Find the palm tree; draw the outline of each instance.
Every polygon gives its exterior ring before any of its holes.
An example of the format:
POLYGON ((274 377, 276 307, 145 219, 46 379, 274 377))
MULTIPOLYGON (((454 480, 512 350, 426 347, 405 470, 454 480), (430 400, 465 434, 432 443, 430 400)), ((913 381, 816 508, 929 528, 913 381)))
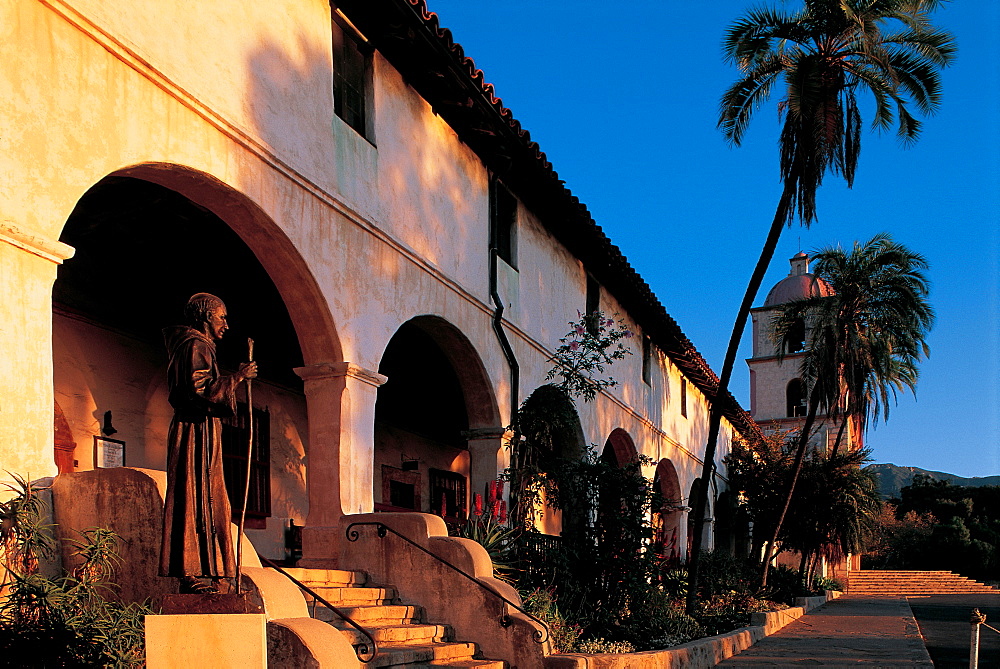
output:
POLYGON ((801 475, 803 486, 811 492, 805 499, 798 499, 782 531, 782 548, 796 550, 802 555, 800 570, 805 584, 812 583, 812 575, 818 556, 837 561, 852 553, 860 553, 875 534, 882 504, 874 474, 860 468, 869 460, 870 450, 860 449, 836 454, 815 453, 804 463, 801 475))
POLYGON ((808 412, 802 429, 796 440, 795 457, 784 505, 764 557, 762 583, 766 583, 767 569, 791 503, 813 426, 821 407, 825 407, 830 418, 852 421, 862 432, 872 420, 888 419, 890 400, 895 401, 899 391, 915 391, 919 361, 929 353, 925 340, 934 320, 933 310, 927 300, 929 288, 924 272, 928 264, 922 256, 893 241, 888 234, 880 233, 864 244, 855 243, 850 254, 838 247, 827 248, 814 255, 814 274, 832 287, 833 295, 795 300, 784 305, 772 323, 780 357, 797 334, 796 324, 805 320, 808 329, 806 350, 801 365, 801 377, 808 390, 808 412))
MULTIPOLYGON (((850 187, 853 183, 861 145, 861 121, 859 94, 866 90, 876 103, 872 127, 883 132, 895 125, 904 144, 914 142, 921 126, 907 108, 912 105, 919 113, 932 114, 939 105, 941 85, 937 70, 951 61, 956 47, 950 34, 931 25, 929 16, 943 0, 803 0, 802 10, 753 9, 731 26, 724 39, 724 55, 741 69, 742 77, 721 96, 719 126, 732 145, 739 146, 755 110, 768 99, 777 82, 783 82, 784 94, 777 106, 783 122, 779 140, 779 171, 783 188, 769 232, 748 285, 735 321, 712 406, 702 478, 711 481, 723 406, 745 324, 783 229, 797 217, 806 227, 816 219, 815 193, 828 171, 843 176, 850 187)), ((693 612, 708 485, 695 501, 697 523, 693 544, 688 609, 693 612)))

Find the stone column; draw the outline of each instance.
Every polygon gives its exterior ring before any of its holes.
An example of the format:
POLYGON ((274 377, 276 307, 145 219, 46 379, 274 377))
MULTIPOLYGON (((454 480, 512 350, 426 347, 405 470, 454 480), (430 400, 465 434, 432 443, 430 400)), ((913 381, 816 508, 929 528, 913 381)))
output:
POLYGON ((506 443, 505 437, 506 429, 502 427, 470 429, 466 434, 470 459, 470 510, 476 493, 486 495, 484 491, 488 482, 496 479, 506 466, 507 459, 505 451, 506 443))
POLYGON ((309 510, 303 532, 303 566, 328 566, 334 558, 340 538, 336 527, 344 514, 372 512, 373 506, 374 417, 377 388, 386 381, 386 377, 349 362, 312 364, 295 370, 304 382, 309 424, 309 444, 307 468, 307 484, 309 499, 309 510))
POLYGON ((52 290, 59 263, 73 256, 74 248, 21 229, 10 221, 0 219, 0 285, 4 289, 0 301, 0 469, 35 479, 56 474, 53 451, 54 401, 52 351, 52 290))

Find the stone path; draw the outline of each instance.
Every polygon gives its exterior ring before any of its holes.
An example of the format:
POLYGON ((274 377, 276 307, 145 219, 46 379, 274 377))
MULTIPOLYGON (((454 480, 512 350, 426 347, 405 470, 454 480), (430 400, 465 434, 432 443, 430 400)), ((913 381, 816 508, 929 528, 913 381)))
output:
POLYGON ((847 596, 833 601, 793 622, 779 632, 763 639, 751 648, 721 663, 719 667, 789 667, 812 666, 841 667, 862 665, 880 667, 933 667, 914 618, 905 599, 878 599, 847 596))

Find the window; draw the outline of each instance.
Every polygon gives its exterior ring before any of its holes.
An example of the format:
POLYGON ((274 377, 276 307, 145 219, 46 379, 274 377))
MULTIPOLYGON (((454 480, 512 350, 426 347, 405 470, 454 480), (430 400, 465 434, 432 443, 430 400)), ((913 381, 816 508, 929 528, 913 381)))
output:
POLYGON ((429 480, 431 512, 446 518, 461 520, 466 519, 466 478, 460 474, 445 470, 429 469, 429 480))
POLYGON ((373 139, 371 116, 372 100, 372 83, 371 50, 359 35, 348 26, 335 21, 333 25, 333 76, 334 110, 336 115, 361 135, 370 141, 373 139))
POLYGON ((805 350, 805 322, 801 319, 797 319, 789 329, 786 339, 786 353, 795 353, 805 350))
POLYGON ((686 379, 681 378, 680 397, 680 405, 681 415, 686 418, 688 416, 687 407, 687 383, 686 379))
POLYGON ((800 379, 794 379, 788 383, 786 390, 786 415, 789 417, 805 417, 807 412, 806 403, 806 395, 804 385, 800 379))
MULTIPOLYGON (((270 494, 270 447, 269 412, 265 409, 253 408, 254 427, 253 442, 250 452, 250 483, 247 503, 246 526, 255 529, 265 529, 266 519, 271 515, 270 494)), ((249 439, 248 422, 248 408, 246 402, 238 402, 236 416, 222 420, 222 447, 224 476, 234 521, 238 521, 243 502, 243 494, 246 483, 249 439)))
POLYGON ((643 336, 642 365, 642 380, 647 385, 651 385, 651 379, 653 363, 653 349, 651 339, 647 336, 643 336))
POLYGON ((516 235, 517 201, 513 195, 500 181, 493 179, 490 184, 490 248, 496 251, 499 258, 503 260, 511 267, 516 269, 517 265, 516 256, 516 235))
MULTIPOLYGON (((591 316, 600 310, 600 285, 592 275, 588 274, 586 286, 586 316, 591 316)), ((587 328, 591 335, 596 336, 598 333, 599 325, 596 319, 587 319, 587 328)))
POLYGON ((375 504, 375 511, 419 511, 421 507, 421 484, 419 471, 405 470, 387 465, 381 465, 382 489, 382 502, 375 504))

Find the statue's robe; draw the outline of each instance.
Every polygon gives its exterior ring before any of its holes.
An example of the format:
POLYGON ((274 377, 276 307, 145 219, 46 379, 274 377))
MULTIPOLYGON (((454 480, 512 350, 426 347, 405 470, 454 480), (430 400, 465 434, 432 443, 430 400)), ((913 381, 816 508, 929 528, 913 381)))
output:
POLYGON ((169 356, 168 381, 170 403, 174 410, 168 436, 167 475, 160 571, 161 576, 235 577, 236 571, 231 532, 231 508, 227 495, 222 467, 221 419, 235 414, 235 389, 239 382, 234 376, 220 373, 217 365, 215 343, 210 337, 190 327, 179 326, 163 330, 169 356))

